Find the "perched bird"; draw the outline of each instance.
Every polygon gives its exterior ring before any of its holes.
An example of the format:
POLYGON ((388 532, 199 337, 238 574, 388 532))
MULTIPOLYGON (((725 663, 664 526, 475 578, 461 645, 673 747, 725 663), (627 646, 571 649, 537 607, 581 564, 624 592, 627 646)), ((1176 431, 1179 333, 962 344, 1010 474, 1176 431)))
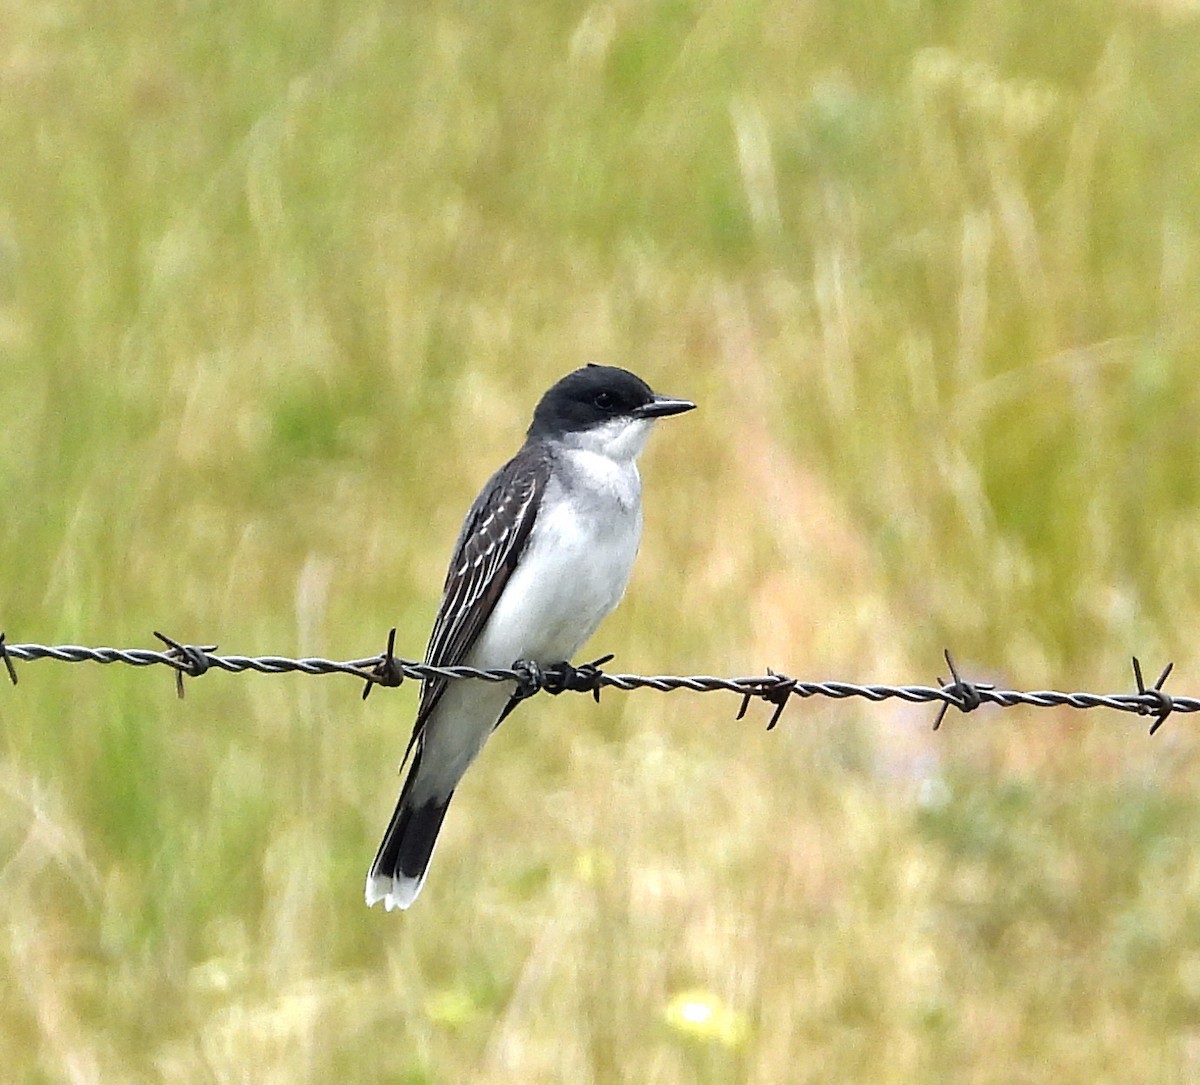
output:
MULTIPOLYGON (((547 666, 568 662, 623 596, 639 543, 642 527, 641 480, 635 463, 657 419, 694 409, 690 401, 655 394, 641 378, 621 368, 591 365, 566 375, 541 396, 521 450, 491 477, 471 506, 457 540, 425 658, 430 665, 506 668, 521 660, 547 666)), ((516 683, 430 679, 423 683, 415 725, 405 758, 412 757, 399 799, 366 880, 366 904, 383 901, 387 909, 410 907, 422 888, 436 839, 455 789, 493 730, 515 704, 516 683)))

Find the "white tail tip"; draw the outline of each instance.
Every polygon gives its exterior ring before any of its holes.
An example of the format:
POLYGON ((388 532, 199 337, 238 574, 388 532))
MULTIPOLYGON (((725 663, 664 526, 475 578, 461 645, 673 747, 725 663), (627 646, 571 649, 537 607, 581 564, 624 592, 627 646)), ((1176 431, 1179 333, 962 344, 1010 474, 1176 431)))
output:
POLYGON ((407 910, 419 895, 424 878, 415 879, 375 874, 367 876, 365 890, 365 900, 368 908, 382 901, 386 910, 390 912, 395 909, 407 910))

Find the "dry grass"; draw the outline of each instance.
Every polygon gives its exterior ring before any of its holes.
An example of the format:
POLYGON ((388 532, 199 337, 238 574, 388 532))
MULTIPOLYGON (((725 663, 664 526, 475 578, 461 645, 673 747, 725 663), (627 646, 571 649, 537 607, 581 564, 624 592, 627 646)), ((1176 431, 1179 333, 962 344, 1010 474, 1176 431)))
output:
MULTIPOLYGON (((1123 658, 1176 659, 1176 689, 1200 687, 1197 385, 1200 127, 1199 26, 1190 5, 871 5, 842 0, 514 6, 340 4, 92 5, 25 0, 0 12, 0 419, 0 624, 15 641, 145 644, 152 627, 235 651, 368 654, 395 623, 405 650, 420 650, 458 517, 490 467, 514 447, 539 389, 585 359, 625 364, 704 408, 658 436, 647 453, 648 529, 631 596, 595 641, 631 670, 759 670, 898 680, 928 678, 945 643, 978 673, 1025 686, 1128 687, 1123 658)), ((1200 1076, 1200 868, 1195 847, 1197 753, 1184 719, 1150 742, 1127 720, 984 713, 930 735, 926 711, 806 704, 769 735, 719 699, 643 694, 531 705, 503 729, 460 791, 422 901, 403 917, 364 910, 361 879, 393 797, 413 691, 358 698, 350 682, 211 675, 177 704, 166 676, 39 664, 0 697, 0 1044, 13 1081, 244 1082, 1184 1082, 1200 1076)))

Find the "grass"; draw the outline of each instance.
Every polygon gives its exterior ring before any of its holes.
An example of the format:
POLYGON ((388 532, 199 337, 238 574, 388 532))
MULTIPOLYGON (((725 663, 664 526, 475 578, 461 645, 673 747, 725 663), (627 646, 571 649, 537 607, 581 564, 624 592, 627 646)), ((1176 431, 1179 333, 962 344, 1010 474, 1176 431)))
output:
MULTIPOLYGON (((244 653, 371 654, 394 623, 405 652, 421 650, 460 513, 491 468, 516 446, 539 390, 584 360, 624 364, 703 408, 656 435, 645 457, 648 523, 632 591, 593 644, 633 671, 746 673, 771 664, 805 676, 928 681, 947 643, 971 673, 1024 687, 1132 688, 1124 658, 1176 662, 1175 691, 1200 683, 1198 381, 1200 26, 1187 3, 771 3, 761 0, 592 5, 125 4, 16 0, 0 16, 0 554, 0 625, 13 641, 149 644, 150 629, 244 653)), ((1017 711, 950 720, 935 737, 925 710, 816 703, 793 707, 770 735, 719 698, 635 694, 531 705, 504 727, 460 790, 422 901, 403 917, 365 910, 361 882, 394 794, 414 693, 381 691, 365 703, 341 680, 209 675, 177 703, 167 675, 39 663, 0 696, 0 1044, 12 1081, 253 1082, 1185 1082, 1200 1066, 1196 748, 1183 717, 1149 741, 1129 719, 1017 711)))

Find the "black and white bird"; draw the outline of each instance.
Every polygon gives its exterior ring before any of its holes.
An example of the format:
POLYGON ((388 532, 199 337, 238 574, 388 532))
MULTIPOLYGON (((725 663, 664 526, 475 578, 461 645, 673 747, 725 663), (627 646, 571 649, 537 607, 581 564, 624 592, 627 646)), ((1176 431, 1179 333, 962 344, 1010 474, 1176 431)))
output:
MULTIPOLYGON (((560 379, 541 397, 521 450, 489 479, 469 510, 457 540, 425 659, 432 665, 506 668, 521 660, 547 666, 570 661, 624 594, 642 531, 641 480, 635 463, 657 419, 694 409, 693 402, 655 394, 642 379, 621 368, 590 365, 560 379)), ((412 760, 399 799, 366 880, 367 905, 382 901, 387 909, 410 907, 422 888, 439 830, 458 783, 512 703, 516 683, 425 680, 406 757, 412 760)))

